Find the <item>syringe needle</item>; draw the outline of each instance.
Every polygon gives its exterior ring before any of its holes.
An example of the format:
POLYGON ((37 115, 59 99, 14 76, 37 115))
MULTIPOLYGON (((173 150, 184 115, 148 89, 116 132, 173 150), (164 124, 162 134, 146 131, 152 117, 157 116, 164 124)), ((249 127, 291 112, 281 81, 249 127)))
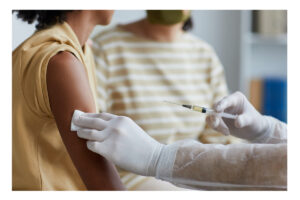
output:
POLYGON ((164 100, 164 102, 177 105, 182 106, 181 104, 176 103, 164 100))

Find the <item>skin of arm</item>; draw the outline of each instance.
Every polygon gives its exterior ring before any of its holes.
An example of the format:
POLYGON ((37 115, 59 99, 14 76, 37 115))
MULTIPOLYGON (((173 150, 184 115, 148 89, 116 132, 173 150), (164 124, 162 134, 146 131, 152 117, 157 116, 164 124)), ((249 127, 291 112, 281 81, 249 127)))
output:
POLYGON ((96 112, 95 105, 85 69, 81 62, 70 52, 61 52, 51 58, 48 64, 47 73, 47 85, 48 93, 51 109, 61 136, 68 152, 77 170, 88 190, 124 190, 124 187, 121 182, 115 166, 104 158, 88 150, 86 146, 86 141, 77 137, 76 133, 70 131, 70 127, 72 116, 75 109, 81 110, 85 112, 96 112))

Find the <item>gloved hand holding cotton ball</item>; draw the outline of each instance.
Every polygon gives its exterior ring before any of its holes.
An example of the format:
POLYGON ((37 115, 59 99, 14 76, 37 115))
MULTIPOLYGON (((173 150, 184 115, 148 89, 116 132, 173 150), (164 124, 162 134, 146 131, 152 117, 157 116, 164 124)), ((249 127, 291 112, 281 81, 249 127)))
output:
POLYGON ((123 169, 145 176, 155 176, 156 166, 160 155, 164 145, 156 141, 146 133, 128 117, 112 115, 114 114, 104 113, 95 114, 89 113, 84 113, 80 111, 75 111, 73 117, 71 130, 76 131, 79 138, 88 139, 87 145, 88 149, 103 156, 123 169), (123 162, 125 158, 128 162, 123 162))

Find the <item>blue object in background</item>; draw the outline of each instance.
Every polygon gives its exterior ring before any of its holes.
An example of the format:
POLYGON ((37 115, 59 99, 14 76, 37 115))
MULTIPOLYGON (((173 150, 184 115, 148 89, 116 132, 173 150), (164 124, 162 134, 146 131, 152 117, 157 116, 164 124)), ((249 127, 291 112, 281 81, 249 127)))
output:
POLYGON ((263 106, 262 110, 264 115, 269 115, 274 117, 284 122, 287 122, 287 81, 286 79, 278 78, 265 78, 263 82, 263 106))

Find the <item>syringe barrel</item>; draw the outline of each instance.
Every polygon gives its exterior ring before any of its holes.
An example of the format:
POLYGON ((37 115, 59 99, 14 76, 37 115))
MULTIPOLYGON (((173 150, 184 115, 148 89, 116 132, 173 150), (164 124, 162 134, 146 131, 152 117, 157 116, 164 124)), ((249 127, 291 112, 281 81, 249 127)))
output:
POLYGON ((219 113, 218 112, 219 116, 226 118, 232 119, 236 119, 237 117, 237 115, 235 115, 227 113, 219 113))
POLYGON ((192 110, 203 113, 207 113, 206 112, 205 108, 198 106, 193 105, 192 108, 192 110))

